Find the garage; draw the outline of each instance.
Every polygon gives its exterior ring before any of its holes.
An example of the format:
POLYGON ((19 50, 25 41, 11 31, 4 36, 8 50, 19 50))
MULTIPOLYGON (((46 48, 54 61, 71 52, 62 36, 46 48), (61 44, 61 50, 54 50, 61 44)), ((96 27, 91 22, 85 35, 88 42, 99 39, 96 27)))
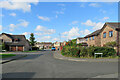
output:
POLYGON ((11 51, 16 51, 16 46, 11 46, 11 51))
POLYGON ((18 51, 23 51, 23 46, 18 46, 18 51))

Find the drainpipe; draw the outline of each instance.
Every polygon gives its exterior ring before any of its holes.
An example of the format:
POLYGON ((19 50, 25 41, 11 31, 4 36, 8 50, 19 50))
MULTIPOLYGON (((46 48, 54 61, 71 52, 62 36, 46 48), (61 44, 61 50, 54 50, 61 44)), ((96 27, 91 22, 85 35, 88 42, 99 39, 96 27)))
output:
POLYGON ((118 28, 117 31, 117 56, 120 55, 119 51, 120 52, 119 50, 120 46, 119 42, 120 40, 119 36, 120 36, 119 32, 120 34, 120 28, 118 28))

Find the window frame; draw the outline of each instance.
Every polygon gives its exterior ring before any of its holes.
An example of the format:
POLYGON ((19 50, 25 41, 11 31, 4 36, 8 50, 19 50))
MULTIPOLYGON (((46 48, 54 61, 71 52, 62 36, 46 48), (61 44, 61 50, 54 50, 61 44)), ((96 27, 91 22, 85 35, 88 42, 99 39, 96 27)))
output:
POLYGON ((106 34, 108 33, 104 32, 103 34, 103 38, 106 38, 106 34))
POLYGON ((109 37, 113 37, 113 31, 111 31, 113 30, 109 31, 109 37))
POLYGON ((92 39, 94 40, 95 37, 93 35, 92 39))

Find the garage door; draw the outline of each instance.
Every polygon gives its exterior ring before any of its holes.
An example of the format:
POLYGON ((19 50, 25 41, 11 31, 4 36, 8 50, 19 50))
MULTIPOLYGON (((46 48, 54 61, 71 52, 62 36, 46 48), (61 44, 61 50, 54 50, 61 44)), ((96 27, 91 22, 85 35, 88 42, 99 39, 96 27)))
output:
POLYGON ((23 46, 18 46, 18 51, 23 51, 23 46))
POLYGON ((11 51, 16 51, 16 46, 11 46, 11 51))

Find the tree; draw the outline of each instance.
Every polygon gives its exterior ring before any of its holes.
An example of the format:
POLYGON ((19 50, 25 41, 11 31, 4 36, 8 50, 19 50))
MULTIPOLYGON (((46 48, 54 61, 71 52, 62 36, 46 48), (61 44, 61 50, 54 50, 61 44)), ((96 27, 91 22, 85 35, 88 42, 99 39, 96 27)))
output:
POLYGON ((30 36, 30 41, 29 41, 32 47, 33 45, 34 47, 35 42, 36 44, 35 38, 33 33, 31 33, 30 36))

